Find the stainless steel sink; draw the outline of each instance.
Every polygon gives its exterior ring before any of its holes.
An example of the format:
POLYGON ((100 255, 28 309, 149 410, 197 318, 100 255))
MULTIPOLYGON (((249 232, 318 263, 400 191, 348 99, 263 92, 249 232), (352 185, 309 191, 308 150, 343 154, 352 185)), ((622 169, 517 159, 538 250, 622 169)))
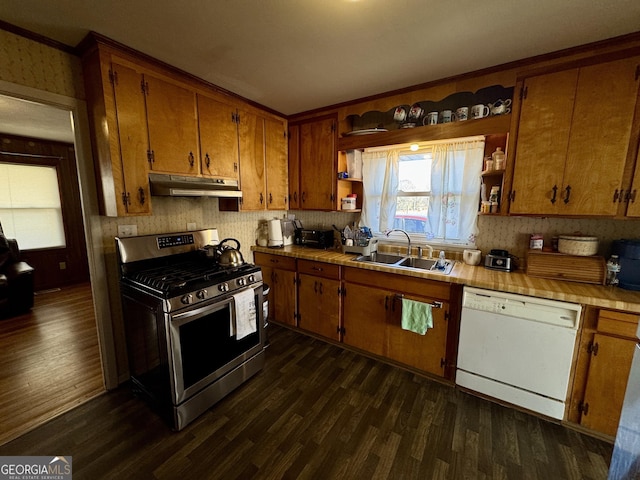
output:
POLYGON ((374 252, 371 256, 357 256, 354 260, 359 262, 383 264, 390 267, 399 268, 405 268, 421 270, 448 275, 454 266, 454 262, 449 260, 445 260, 445 265, 444 269, 438 268, 436 259, 426 259, 390 254, 386 254, 374 252))
POLYGON ((370 256, 360 256, 355 259, 356 261, 367 262, 379 263, 384 264, 395 264, 406 258, 400 255, 379 253, 374 251, 370 256))

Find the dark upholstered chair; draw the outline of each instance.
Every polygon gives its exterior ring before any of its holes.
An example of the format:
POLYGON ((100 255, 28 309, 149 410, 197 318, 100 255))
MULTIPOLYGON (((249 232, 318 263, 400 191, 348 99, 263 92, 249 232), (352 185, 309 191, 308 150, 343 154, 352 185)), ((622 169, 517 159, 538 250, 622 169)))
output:
POLYGON ((0 318, 4 318, 26 312, 32 308, 34 300, 34 286, 33 279, 34 269, 24 261, 20 261, 20 253, 16 239, 6 239, 0 223, 0 318))

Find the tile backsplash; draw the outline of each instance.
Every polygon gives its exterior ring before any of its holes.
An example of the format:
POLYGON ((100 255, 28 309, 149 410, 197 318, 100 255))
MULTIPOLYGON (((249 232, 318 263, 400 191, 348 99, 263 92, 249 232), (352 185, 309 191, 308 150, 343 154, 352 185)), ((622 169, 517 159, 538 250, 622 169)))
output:
MULTIPOLYGON (((137 224, 139 235, 187 230, 187 223, 195 223, 198 229, 217 227, 220 239, 231 237, 240 240, 242 253, 250 258, 250 247, 255 244, 257 227, 260 221, 275 218, 281 218, 288 212, 282 211, 248 212, 219 212, 217 198, 199 198, 153 197, 153 215, 148 217, 114 218, 102 217, 104 247, 106 251, 114 251, 113 239, 117 234, 117 226, 125 224, 137 224)), ((598 255, 609 256, 611 242, 616 239, 625 238, 640 238, 640 220, 582 219, 480 216, 478 223, 480 233, 477 238, 477 246, 485 255, 492 248, 506 249, 516 256, 524 257, 528 248, 530 234, 537 233, 544 235, 545 244, 549 244, 553 236, 560 234, 579 234, 598 237, 600 241, 598 255)), ((302 211, 289 211, 308 228, 316 228, 331 229, 334 224, 341 229, 346 225, 358 220, 358 213, 302 211)))

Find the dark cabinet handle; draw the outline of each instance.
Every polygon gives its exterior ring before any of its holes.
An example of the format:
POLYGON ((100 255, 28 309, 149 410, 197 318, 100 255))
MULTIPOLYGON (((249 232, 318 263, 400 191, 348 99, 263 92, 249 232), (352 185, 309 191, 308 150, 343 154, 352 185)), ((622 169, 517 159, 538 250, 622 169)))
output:
POLYGON ((294 200, 297 204, 298 199, 297 196, 297 192, 298 191, 294 192, 294 200))
POLYGON ((637 190, 635 188, 632 192, 631 190, 627 193, 626 197, 626 201, 629 203, 634 203, 635 201, 636 194, 637 190))
POLYGON ((238 166, 237 162, 234 162, 234 172, 237 172, 238 170, 238 166))
POLYGON ((553 191, 553 195, 551 199, 551 203, 554 204, 555 204, 557 197, 557 192, 558 188, 557 185, 554 185, 552 189, 553 191))
POLYGON ((208 169, 210 167, 210 163, 211 163, 210 157, 208 153, 206 153, 205 158, 205 162, 208 169))
POLYGON ((302 192, 301 197, 302 202, 304 203, 306 200, 306 192, 302 192))
POLYGON ((262 206, 264 199, 263 194, 261 191, 259 198, 260 203, 262 206))
POLYGON ((269 193, 269 204, 272 204, 273 203, 272 194, 273 193, 269 193))
POLYGON ((385 307, 384 305, 385 310, 388 310, 388 296, 385 296, 385 307))
POLYGON ((319 284, 319 291, 320 295, 323 295, 323 284, 321 281, 319 284))
POLYGON ((189 155, 189 163, 191 167, 193 167, 195 162, 195 158, 192 152, 190 152, 189 155))
POLYGON ((565 187, 566 195, 564 199, 564 203, 567 204, 568 204, 570 199, 571 187, 569 186, 565 187))
POLYGON ((318 282, 316 281, 314 281, 314 291, 317 295, 318 289, 318 282))
POLYGON ((144 205, 145 203, 146 198, 145 197, 145 192, 143 188, 141 187, 139 187, 138 192, 138 197, 140 205, 144 205))

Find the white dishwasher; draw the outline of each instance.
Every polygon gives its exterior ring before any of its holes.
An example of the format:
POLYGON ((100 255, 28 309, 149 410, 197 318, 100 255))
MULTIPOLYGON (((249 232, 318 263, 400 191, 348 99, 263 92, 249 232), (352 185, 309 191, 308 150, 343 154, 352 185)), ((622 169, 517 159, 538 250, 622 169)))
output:
POLYGON ((465 287, 463 296, 456 378, 456 384, 466 388, 556 419, 563 419, 581 309, 580 305, 469 287, 465 287))

